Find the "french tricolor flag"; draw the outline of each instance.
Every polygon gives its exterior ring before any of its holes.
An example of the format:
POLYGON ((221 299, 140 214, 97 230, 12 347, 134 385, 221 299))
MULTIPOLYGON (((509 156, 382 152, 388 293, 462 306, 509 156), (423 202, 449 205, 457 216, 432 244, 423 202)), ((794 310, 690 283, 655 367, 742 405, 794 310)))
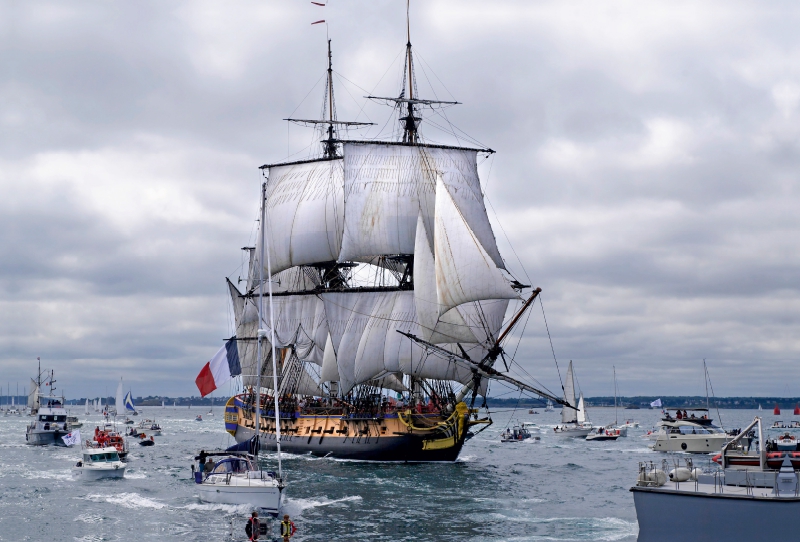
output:
POLYGON ((241 368, 238 353, 236 338, 234 337, 227 341, 223 347, 218 351, 210 361, 205 364, 195 381, 202 397, 204 397, 212 392, 221 385, 227 382, 232 378, 241 374, 241 368))

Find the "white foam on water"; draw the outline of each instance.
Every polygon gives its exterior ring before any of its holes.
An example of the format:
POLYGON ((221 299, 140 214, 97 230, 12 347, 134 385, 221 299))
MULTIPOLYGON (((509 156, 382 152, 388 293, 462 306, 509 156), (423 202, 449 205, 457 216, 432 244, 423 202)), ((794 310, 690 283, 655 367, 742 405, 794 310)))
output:
POLYGON ((145 479, 149 477, 145 474, 146 473, 141 472, 126 472, 124 476, 125 478, 130 479, 145 479))
POLYGON ((467 455, 465 456, 461 456, 457 458, 455 462, 471 462, 475 460, 477 456, 471 455, 467 455))
POLYGON ((181 507, 181 509, 203 511, 221 511, 227 514, 248 514, 252 511, 253 507, 247 504, 238 505, 234 505, 214 503, 206 503, 202 504, 194 503, 181 507))
POLYGON ((74 480, 71 469, 65 469, 67 470, 51 471, 25 471, 22 475, 23 477, 31 479, 44 479, 67 480, 74 480))
POLYGON ((86 496, 85 499, 95 502, 106 502, 112 504, 116 504, 127 508, 136 509, 162 509, 168 506, 164 503, 144 497, 136 493, 120 493, 122 494, 111 495, 91 494, 86 496))
POLYGON ((585 517, 551 518, 531 517, 507 515, 499 513, 491 513, 490 516, 509 522, 522 522, 530 524, 547 525, 551 524, 563 535, 557 536, 546 534, 506 538, 510 541, 541 541, 576 542, 588 540, 606 542, 613 542, 636 536, 638 532, 638 523, 612 517, 585 517))
POLYGON ((102 536, 98 535, 89 535, 78 538, 78 537, 72 538, 77 542, 102 542, 106 540, 107 539, 102 536))
POLYGON ((79 521, 90 524, 102 522, 104 517, 97 515, 87 514, 83 514, 74 518, 73 521, 79 521))
POLYGON ((303 511, 307 509, 352 502, 358 502, 362 501, 362 496, 348 496, 342 498, 333 500, 325 499, 318 500, 316 499, 305 499, 299 498, 291 499, 287 499, 283 507, 286 512, 291 515, 300 515, 303 511))

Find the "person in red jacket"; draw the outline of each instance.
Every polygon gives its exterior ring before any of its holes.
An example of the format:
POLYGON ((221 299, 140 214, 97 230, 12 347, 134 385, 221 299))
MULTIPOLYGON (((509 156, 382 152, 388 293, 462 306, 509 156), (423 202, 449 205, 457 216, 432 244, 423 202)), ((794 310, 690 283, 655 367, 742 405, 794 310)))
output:
POLYGON ((283 520, 280 525, 281 532, 280 533, 283 538, 283 542, 289 542, 290 538, 294 535, 297 529, 292 521, 290 521, 290 517, 288 514, 283 516, 283 520))

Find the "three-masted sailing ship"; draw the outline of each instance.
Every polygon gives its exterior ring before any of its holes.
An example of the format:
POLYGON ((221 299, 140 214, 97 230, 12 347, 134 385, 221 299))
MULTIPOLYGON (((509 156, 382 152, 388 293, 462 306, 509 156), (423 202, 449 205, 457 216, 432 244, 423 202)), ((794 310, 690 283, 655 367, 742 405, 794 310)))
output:
POLYGON ((276 450, 276 432, 283 452, 364 460, 401 461, 454 461, 474 428, 491 424, 490 417, 479 418, 476 398, 485 397, 490 380, 500 380, 560 404, 564 401, 495 369, 498 359, 507 367, 502 345, 540 291, 517 282, 505 269, 486 210, 477 167, 477 157, 494 152, 490 149, 429 144, 420 135, 421 110, 458 103, 419 99, 415 81, 411 40, 407 41, 402 88, 397 98, 367 97, 393 105, 400 114, 398 137, 393 141, 345 139, 338 134, 366 123, 338 121, 334 101, 330 40, 328 44, 328 69, 322 120, 285 119, 317 128, 322 137, 321 157, 260 166, 266 179, 262 191, 266 213, 257 239, 266 236, 264 261, 259 261, 262 246, 249 247, 249 270, 244 293, 228 279, 235 318, 238 353, 242 369, 244 392, 229 398, 225 411, 226 430, 240 443, 254 438, 258 419, 260 449, 276 450), (262 348, 263 360, 257 360, 257 330, 270 328, 269 310, 258 311, 260 274, 272 282, 277 389, 255 390, 256 382, 272 382, 272 347, 262 348), (503 325, 510 301, 518 300, 522 306, 503 325), (274 394, 279 397, 279 428, 275 424, 274 394), (255 367, 263 368, 260 381, 255 367))

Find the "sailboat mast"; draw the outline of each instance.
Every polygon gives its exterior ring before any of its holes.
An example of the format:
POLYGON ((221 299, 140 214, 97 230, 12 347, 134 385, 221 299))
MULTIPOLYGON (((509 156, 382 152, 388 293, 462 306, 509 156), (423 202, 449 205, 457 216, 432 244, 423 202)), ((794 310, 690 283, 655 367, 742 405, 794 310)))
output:
POLYGON ((617 418, 617 368, 612 365, 611 368, 614 372, 614 425, 619 425, 619 421, 617 418))
POLYGON ((707 411, 709 408, 709 404, 708 383, 708 375, 706 363, 705 359, 703 359, 704 377, 704 381, 706 393, 707 411))
POLYGON ((262 357, 262 343, 265 333, 261 325, 262 321, 263 293, 263 268, 264 246, 265 201, 266 183, 262 183, 261 206, 261 251, 259 263, 259 295, 258 314, 257 347, 256 384, 255 421, 256 445, 255 452, 257 456, 260 449, 261 423, 260 425, 261 401, 261 387, 262 357))
MULTIPOLYGON (((271 351, 273 375, 273 390, 275 413, 276 441, 278 460, 278 470, 279 480, 282 480, 281 439, 280 416, 279 405, 277 367, 274 328, 274 314, 273 297, 271 275, 271 263, 269 253, 267 250, 266 260, 267 264, 267 272, 270 279, 268 283, 270 318, 270 335, 271 351)), ((266 238, 264 234, 266 201, 266 183, 264 183, 264 193, 262 201, 262 255, 264 251, 264 241, 266 238)))

